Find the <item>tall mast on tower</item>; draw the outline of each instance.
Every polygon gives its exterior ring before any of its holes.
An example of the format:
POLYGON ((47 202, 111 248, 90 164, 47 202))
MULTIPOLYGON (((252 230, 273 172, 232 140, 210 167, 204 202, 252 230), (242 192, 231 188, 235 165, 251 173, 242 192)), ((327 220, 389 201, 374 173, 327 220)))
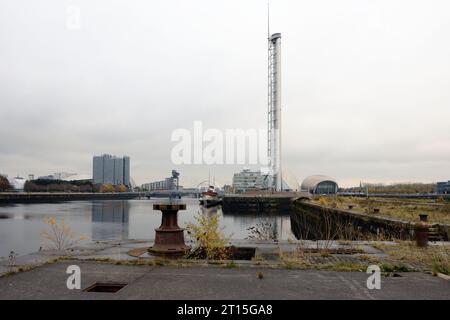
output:
POLYGON ((269 188, 278 191, 282 191, 281 157, 281 33, 275 33, 270 36, 270 21, 269 2, 268 5, 268 147, 269 169, 269 174, 271 178, 269 182, 269 188))

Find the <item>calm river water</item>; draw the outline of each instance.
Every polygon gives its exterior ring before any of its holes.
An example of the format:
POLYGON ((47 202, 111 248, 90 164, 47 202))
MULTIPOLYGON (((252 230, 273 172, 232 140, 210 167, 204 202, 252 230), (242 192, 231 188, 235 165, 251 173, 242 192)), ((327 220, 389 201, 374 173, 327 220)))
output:
MULTIPOLYGON (((44 221, 46 217, 64 218, 66 223, 74 230, 76 234, 86 238, 85 242, 100 240, 125 239, 154 239, 154 229, 160 226, 161 218, 161 211, 153 211, 152 206, 154 202, 162 202, 161 198, 154 200, 107 200, 68 202, 58 203, 20 204, 0 206, 0 257, 6 258, 13 249, 19 256, 36 251, 43 245, 41 233, 50 227, 44 221)), ((267 215, 223 213, 220 207, 216 208, 204 209, 199 206, 197 199, 182 199, 187 205, 187 210, 179 212, 178 219, 180 227, 184 227, 186 223, 195 221, 195 215, 199 213, 218 214, 225 234, 230 235, 232 239, 245 240, 249 235, 248 228, 264 223, 269 223, 280 240, 294 239, 291 229, 291 223, 289 215, 267 215)))

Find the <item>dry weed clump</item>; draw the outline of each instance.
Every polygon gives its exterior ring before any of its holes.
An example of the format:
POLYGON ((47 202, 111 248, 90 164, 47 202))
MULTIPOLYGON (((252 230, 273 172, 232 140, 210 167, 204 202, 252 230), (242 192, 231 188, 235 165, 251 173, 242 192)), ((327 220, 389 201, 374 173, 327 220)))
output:
POLYGON ((61 218, 59 223, 55 217, 45 218, 45 223, 50 227, 50 231, 42 231, 41 235, 43 239, 43 245, 48 249, 53 249, 59 251, 63 251, 69 249, 87 238, 83 236, 77 236, 70 226, 65 222, 64 218, 61 218))

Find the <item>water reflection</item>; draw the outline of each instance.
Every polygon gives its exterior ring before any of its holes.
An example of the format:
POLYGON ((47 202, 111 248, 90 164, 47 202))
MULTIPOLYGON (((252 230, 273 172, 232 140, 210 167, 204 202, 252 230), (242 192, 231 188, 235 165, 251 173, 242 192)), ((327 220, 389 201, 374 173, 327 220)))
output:
MULTIPOLYGON (((66 222, 77 235, 86 237, 86 242, 101 240, 132 239, 153 240, 155 233, 154 229, 159 227, 161 223, 161 212, 153 210, 153 204, 162 201, 158 199, 147 200, 143 199, 139 200, 114 200, 80 201, 56 203, 21 204, 10 206, 0 206, 0 256, 7 256, 12 249, 21 255, 37 251, 41 245, 41 233, 49 228, 43 219, 47 217, 53 217, 59 221, 63 217, 66 222)), ((250 237, 248 228, 255 227, 258 223, 269 222, 271 233, 276 233, 278 240, 284 240, 293 239, 289 214, 263 213, 222 212, 222 207, 203 208, 199 207, 198 200, 185 198, 181 200, 186 203, 187 207, 185 211, 180 211, 178 217, 178 223, 180 227, 184 228, 188 222, 197 223, 195 218, 199 212, 211 217, 217 214, 220 218, 220 225, 223 229, 224 234, 234 240, 242 241, 250 237)))
POLYGON ((202 215, 206 215, 209 219, 210 218, 216 215, 221 213, 221 208, 220 206, 210 207, 209 208, 202 206, 200 206, 200 211, 202 215))
POLYGON ((244 230, 245 237, 235 237, 239 239, 255 238, 251 228, 256 228, 262 233, 261 238, 255 240, 282 240, 295 239, 295 238, 291 230, 291 220, 289 214, 258 213, 249 213, 237 212, 239 213, 225 211, 223 214, 225 222, 228 222, 233 225, 239 226, 238 230, 244 230), (264 239, 268 236, 268 239, 264 239))
POLYGON ((129 215, 130 205, 127 200, 121 200, 117 201, 94 201, 92 204, 92 240, 117 239, 128 239, 129 233, 129 215))

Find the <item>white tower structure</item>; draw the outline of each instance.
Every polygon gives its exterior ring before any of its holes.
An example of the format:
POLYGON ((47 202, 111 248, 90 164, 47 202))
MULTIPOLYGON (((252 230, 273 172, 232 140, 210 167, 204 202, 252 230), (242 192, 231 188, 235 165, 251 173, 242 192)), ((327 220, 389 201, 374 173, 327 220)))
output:
POLYGON ((281 33, 275 33, 271 35, 269 32, 268 37, 268 150, 270 177, 268 187, 276 191, 282 191, 281 156, 281 33))

